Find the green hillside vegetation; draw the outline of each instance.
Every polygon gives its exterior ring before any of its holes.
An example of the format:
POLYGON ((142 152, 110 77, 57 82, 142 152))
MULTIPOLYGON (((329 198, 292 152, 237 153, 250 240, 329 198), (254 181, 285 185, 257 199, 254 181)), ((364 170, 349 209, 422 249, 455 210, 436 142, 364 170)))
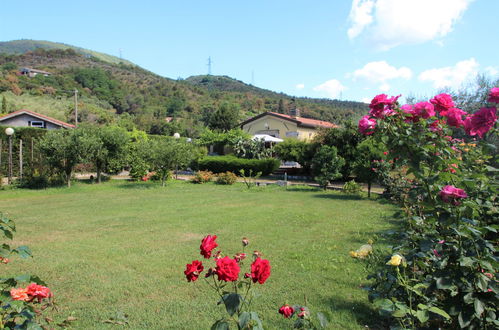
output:
POLYGON ((23 39, 21 40, 16 40, 5 42, 0 42, 0 53, 11 54, 23 54, 30 51, 34 51, 37 49, 43 49, 47 50, 54 49, 61 49, 59 50, 71 49, 80 54, 84 55, 91 56, 105 62, 118 64, 122 63, 130 65, 133 65, 133 63, 129 61, 110 55, 66 44, 47 41, 23 39))
MULTIPOLYGON (((185 136, 197 137, 204 127, 213 125, 213 114, 223 107, 233 109, 236 113, 234 125, 252 116, 267 111, 286 113, 293 107, 299 107, 303 117, 315 118, 338 123, 348 120, 357 120, 366 110, 367 105, 363 103, 336 100, 297 98, 255 87, 225 76, 196 76, 185 79, 174 80, 162 77, 136 66, 123 63, 111 63, 93 56, 83 55, 72 49, 50 49, 39 48, 22 54, 0 54, 0 100, 4 109, 9 112, 25 108, 72 123, 74 119, 73 90, 78 89, 79 121, 86 121, 101 124, 114 123, 130 129, 134 126, 151 134, 169 135, 176 131, 185 136), (53 73, 46 77, 39 75, 32 78, 18 75, 18 69, 24 67, 36 68, 53 73)), ((13 46, 18 46, 18 42, 13 42, 13 46)))

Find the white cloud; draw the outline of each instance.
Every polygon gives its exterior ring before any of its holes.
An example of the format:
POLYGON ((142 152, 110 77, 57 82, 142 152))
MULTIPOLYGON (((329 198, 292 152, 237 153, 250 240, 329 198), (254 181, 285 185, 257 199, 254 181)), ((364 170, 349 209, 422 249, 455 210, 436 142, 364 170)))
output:
POLYGON ((379 90, 387 92, 390 88, 389 81, 395 79, 400 79, 398 78, 409 80, 412 76, 412 71, 407 67, 401 67, 397 69, 396 67, 390 65, 385 61, 374 61, 366 64, 363 68, 355 70, 350 76, 355 80, 362 80, 369 83, 374 84, 379 84, 379 90))
POLYGON ((297 90, 301 90, 305 88, 305 85, 302 83, 295 85, 295 87, 297 90))
POLYGON ((489 75, 493 77, 493 78, 499 74, 499 70, 495 67, 490 66, 485 68, 485 72, 489 75))
POLYGON ((337 98, 345 89, 346 91, 346 87, 342 85, 339 80, 333 79, 332 79, 325 82, 324 83, 313 88, 314 91, 320 92, 324 92, 328 97, 333 98, 337 98))
POLYGON ((349 18, 352 24, 347 33, 350 39, 355 38, 365 30, 366 37, 380 49, 385 50, 404 44, 417 44, 443 37, 452 31, 454 25, 462 16, 473 0, 353 0, 349 18))
POLYGON ((374 0, 353 0, 352 7, 350 13, 349 19, 351 20, 352 24, 351 28, 347 32, 349 38, 352 39, 359 35, 363 31, 365 27, 373 22, 372 11, 374 7, 374 0))
POLYGON ((361 101, 361 102, 365 103, 370 104, 372 99, 365 97, 366 98, 362 98, 361 101))
POLYGON ((422 72, 419 76, 419 80, 431 82, 434 88, 442 88, 449 87, 455 89, 459 88, 465 82, 476 76, 478 72, 479 63, 473 58, 461 61, 452 66, 430 69, 422 72))

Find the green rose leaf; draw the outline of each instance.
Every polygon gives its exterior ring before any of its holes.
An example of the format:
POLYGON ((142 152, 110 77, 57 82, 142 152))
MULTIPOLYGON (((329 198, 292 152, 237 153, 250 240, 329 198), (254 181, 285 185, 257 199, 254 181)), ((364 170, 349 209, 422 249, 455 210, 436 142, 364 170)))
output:
POLYGON ((428 321, 429 317, 429 315, 428 310, 419 310, 416 312, 416 316, 421 323, 424 323, 428 321))
POLYGON ((229 315, 232 316, 236 313, 239 307, 242 300, 242 298, 239 294, 233 293, 228 293, 230 294, 225 294, 222 298, 222 300, 224 304, 229 315))
POLYGON ((443 310, 437 307, 431 306, 428 310, 433 313, 437 314, 445 318, 446 319, 450 319, 449 313, 448 315, 444 310, 443 310))
POLYGON ((229 330, 229 325, 227 321, 223 319, 222 320, 218 320, 212 325, 211 330, 229 330))

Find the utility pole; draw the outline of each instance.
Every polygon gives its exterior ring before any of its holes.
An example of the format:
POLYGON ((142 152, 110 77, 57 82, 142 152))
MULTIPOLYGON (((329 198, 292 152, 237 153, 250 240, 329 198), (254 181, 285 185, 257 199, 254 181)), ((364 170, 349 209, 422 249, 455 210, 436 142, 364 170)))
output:
POLYGON ((78 124, 78 102, 77 98, 78 92, 76 88, 75 87, 74 94, 74 98, 75 114, 75 125, 77 128, 78 124))
POLYGON ((211 55, 208 59, 208 65, 207 63, 208 69, 208 75, 211 75, 211 66, 212 64, 211 55))

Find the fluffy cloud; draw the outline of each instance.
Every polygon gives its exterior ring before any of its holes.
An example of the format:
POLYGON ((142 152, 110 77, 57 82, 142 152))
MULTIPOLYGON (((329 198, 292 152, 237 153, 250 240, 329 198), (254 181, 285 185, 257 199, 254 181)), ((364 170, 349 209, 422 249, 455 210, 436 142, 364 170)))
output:
POLYGON ((424 71, 418 76, 419 80, 431 82, 434 88, 442 88, 449 87, 455 89, 459 88, 463 83, 471 79, 477 75, 479 64, 474 58, 469 58, 471 59, 461 61, 452 66, 439 68, 435 68, 424 71))
POLYGON ((302 83, 295 85, 295 87, 297 90, 301 90, 305 88, 305 85, 302 83))
POLYGON ((339 80, 334 79, 332 79, 325 82, 324 83, 313 88, 314 91, 320 92, 324 92, 328 97, 332 98, 336 98, 340 95, 342 91, 346 90, 346 87, 342 85, 339 80))
POLYGON ((351 27, 347 33, 349 38, 352 39, 359 35, 363 31, 365 27, 373 22, 372 11, 374 7, 374 0, 353 0, 352 6, 350 14, 350 19, 352 23, 351 27))
POLYGON ((351 26, 347 33, 350 39, 355 38, 366 30, 366 35, 380 50, 386 50, 404 44, 416 44, 443 37, 452 31, 453 25, 462 17, 472 0, 358 0, 353 0, 349 18, 351 26))
POLYGON ((352 74, 348 75, 355 80, 361 80, 373 84, 379 84, 378 88, 382 91, 386 92, 391 88, 387 81, 400 78, 408 80, 412 77, 412 72, 409 68, 405 67, 401 67, 397 69, 396 67, 390 65, 385 61, 374 61, 366 64, 363 68, 355 70, 352 74))

